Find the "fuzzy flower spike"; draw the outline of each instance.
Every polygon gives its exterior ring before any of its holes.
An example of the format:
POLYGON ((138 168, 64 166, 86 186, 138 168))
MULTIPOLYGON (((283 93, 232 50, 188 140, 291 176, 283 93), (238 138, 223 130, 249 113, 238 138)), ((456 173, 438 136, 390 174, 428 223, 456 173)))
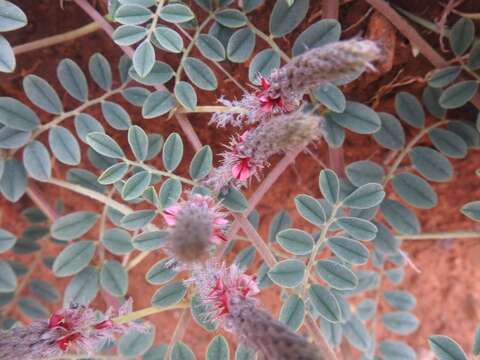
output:
POLYGON ((295 112, 279 116, 262 122, 256 127, 246 131, 240 136, 231 140, 227 151, 222 154, 222 162, 205 181, 205 185, 219 192, 229 186, 241 187, 246 185, 251 178, 257 177, 263 168, 269 165, 268 159, 274 155, 287 152, 300 147, 304 147, 321 137, 323 118, 313 114, 304 113, 300 110, 295 112))
POLYGON ((318 349, 305 338, 295 333, 284 324, 274 318, 267 312, 259 308, 258 302, 254 297, 259 291, 254 277, 245 274, 234 265, 228 267, 211 263, 207 263, 204 267, 196 269, 193 273, 193 277, 190 281, 196 285, 202 302, 207 308, 209 318, 217 322, 226 330, 234 334, 239 342, 244 344, 254 351, 262 353, 266 358, 274 360, 324 360, 318 349))
POLYGON ((381 58, 382 51, 378 43, 369 40, 351 39, 349 40, 336 42, 312 49, 292 59, 282 67, 273 71, 269 78, 261 78, 261 89, 253 93, 245 94, 240 101, 229 101, 225 99, 219 99, 222 104, 234 110, 226 112, 214 114, 211 121, 222 127, 228 124, 236 126, 242 126, 246 124, 252 124, 270 118, 272 114, 285 113, 295 110, 299 105, 302 98, 310 88, 331 82, 335 83, 339 82, 344 83, 355 78, 368 69, 374 70, 372 63, 381 58))
POLYGON ((218 245, 226 241, 224 234, 225 228, 228 222, 223 213, 220 212, 213 198, 197 194, 191 194, 187 200, 172 206, 164 210, 163 216, 168 225, 172 227, 170 231, 168 249, 172 254, 176 262, 184 265, 204 260, 208 253, 209 247, 213 244, 218 245))
MULTIPOLYGON (((70 351, 82 353, 93 354, 98 346, 105 340, 114 338, 114 333, 123 334, 132 329, 143 330, 144 326, 131 322, 122 324, 118 324, 113 321, 113 312, 110 308, 104 315, 88 307, 77 305, 73 305, 60 309, 53 313, 48 320, 36 321, 25 327, 21 326, 13 328, 7 331, 0 331, 0 360, 37 360, 62 356, 65 352, 70 351)), ((115 315, 122 316, 132 311, 132 300, 128 299, 115 315)))

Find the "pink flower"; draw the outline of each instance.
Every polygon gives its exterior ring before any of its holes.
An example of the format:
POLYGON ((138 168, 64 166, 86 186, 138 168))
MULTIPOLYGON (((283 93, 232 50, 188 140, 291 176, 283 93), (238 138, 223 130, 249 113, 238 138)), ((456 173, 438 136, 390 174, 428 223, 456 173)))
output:
POLYGON ((113 321, 114 315, 122 316, 132 311, 132 300, 128 299, 115 313, 111 308, 104 314, 84 306, 74 305, 55 311, 48 320, 37 321, 26 327, 16 327, 8 331, 0 332, 0 356, 1 360, 32 359, 36 360, 53 357, 60 357, 65 351, 75 351, 81 353, 93 354, 104 340, 113 339, 115 334, 123 334, 130 330, 142 330, 146 327, 133 322, 118 324, 113 321))
POLYGON ((203 215, 206 217, 211 218, 213 227, 209 241, 214 244, 218 245, 227 241, 224 234, 224 229, 229 222, 225 217, 224 213, 218 212, 218 207, 215 203, 215 200, 211 197, 198 194, 192 194, 188 200, 181 203, 170 206, 163 211, 163 217, 168 225, 173 227, 177 224, 178 216, 182 214, 185 210, 194 208, 195 209, 203 211, 203 215))
POLYGON ((209 312, 209 316, 213 321, 218 321, 224 325, 226 320, 230 316, 232 303, 241 300, 250 299, 260 292, 256 282, 256 276, 251 276, 246 274, 235 265, 232 265, 228 267, 224 264, 220 265, 211 262, 194 270, 191 282, 196 285, 201 299, 204 304, 208 306, 209 312))

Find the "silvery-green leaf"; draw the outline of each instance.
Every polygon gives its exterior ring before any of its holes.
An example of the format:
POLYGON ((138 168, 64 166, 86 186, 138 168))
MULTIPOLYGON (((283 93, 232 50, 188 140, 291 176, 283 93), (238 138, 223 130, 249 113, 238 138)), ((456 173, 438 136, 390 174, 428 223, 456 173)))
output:
POLYGON ((129 46, 134 44, 143 39, 147 35, 147 31, 145 27, 134 25, 123 25, 117 28, 116 28, 112 36, 115 43, 121 46, 129 46))
POLYGON ((437 194, 427 182, 418 176, 405 172, 396 175, 392 181, 394 191, 403 199, 411 205, 418 208, 427 209, 433 208, 437 204, 438 200, 437 194))
POLYGON ((210 320, 207 315, 208 311, 208 306, 204 304, 197 293, 191 299, 190 306, 191 314, 196 323, 202 327, 205 330, 209 332, 215 331, 218 325, 218 324, 210 320))
POLYGON ((103 245, 107 250, 116 255, 123 255, 128 253, 133 250, 132 242, 130 234, 126 231, 122 229, 116 228, 106 230, 101 239, 103 245))
POLYGON ((71 281, 67 286, 64 293, 64 306, 68 306, 72 303, 83 305, 88 305, 96 296, 98 292, 99 286, 99 277, 98 273, 94 267, 87 267, 77 274, 71 281))
POLYGON ((155 326, 149 326, 144 330, 131 330, 124 335, 119 338, 118 343, 118 350, 120 354, 124 357, 128 359, 136 359, 146 353, 150 349, 154 342, 155 338, 155 326))
POLYGON ((329 247, 333 252, 336 255, 342 259, 352 264, 364 264, 368 262, 368 258, 369 254, 367 247, 362 244, 356 240, 340 236, 336 236, 328 239, 327 243, 329 247))
POLYGON ((178 201, 181 195, 182 188, 182 184, 179 180, 170 178, 163 183, 160 189, 159 196, 159 202, 162 209, 166 208, 171 206, 178 201))
POLYGON ((128 133, 128 141, 131 149, 135 157, 139 161, 143 161, 147 158, 148 144, 148 138, 146 133, 141 127, 134 125, 129 128, 128 133))
POLYGON ((170 65, 166 63, 160 61, 156 61, 153 67, 148 75, 142 78, 135 71, 135 70, 132 66, 129 71, 129 76, 136 81, 142 84, 147 85, 158 85, 163 84, 169 81, 173 76, 174 72, 170 65))
POLYGON ((340 227, 353 237, 359 240, 373 240, 375 237, 377 232, 377 228, 374 224, 367 220, 359 218, 351 217, 339 217, 335 222, 336 225, 340 227))
POLYGON ((2 194, 6 199, 12 202, 16 202, 22 197, 26 190, 27 184, 27 174, 25 169, 22 163, 14 159, 6 159, 4 169, 0 182, 0 186, 2 194))
POLYGON ((120 105, 113 102, 107 101, 102 101, 101 105, 102 113, 109 125, 115 129, 120 130, 128 130, 131 125, 131 120, 129 115, 127 111, 120 105))
POLYGON ((304 277, 305 272, 306 268, 304 263, 300 261, 296 260, 285 260, 278 263, 269 270, 268 275, 273 282, 282 287, 291 288, 295 287, 300 284, 304 277))
POLYGON ((471 80, 462 81, 452 85, 443 91, 439 99, 439 104, 445 109, 452 109, 461 107, 471 100, 473 96, 477 93, 478 87, 478 82, 471 80))
POLYGON ((415 360, 417 359, 415 351, 411 347, 404 343, 399 341, 393 340, 384 340, 379 345, 379 351, 381 352, 385 359, 392 360, 415 360))
POLYGON ((431 349, 435 355, 438 360, 468 360, 468 358, 464 351, 457 342, 450 338, 446 336, 442 335, 433 335, 428 337, 428 341, 431 349))
POLYGON ((368 160, 363 160, 348 164, 346 168, 346 174, 348 178, 352 184, 358 187, 365 185, 369 183, 374 183, 383 184, 385 173, 383 167, 372 161, 368 160))
POLYGON ((182 37, 174 30, 167 27, 162 26, 156 28, 154 32, 155 37, 161 46, 166 50, 175 53, 179 53, 183 51, 184 45, 182 37))
POLYGON ((175 85, 174 92, 175 96, 180 104, 187 109, 193 111, 197 105, 197 96, 195 90, 189 83, 184 81, 180 81, 175 85))
POLYGON ((333 288, 340 290, 345 290, 354 289, 358 284, 358 279, 352 271, 347 267, 335 261, 331 260, 321 260, 316 263, 316 271, 319 276, 333 288))
POLYGON ((87 170, 82 169, 78 168, 70 169, 67 172, 66 178, 68 182, 79 185, 85 188, 90 189, 96 192, 101 193, 105 193, 105 187, 98 182, 97 175, 87 170))
POLYGON ((21 297, 17 303, 18 307, 23 314, 30 318, 35 319, 47 319, 49 315, 49 310, 41 304, 35 300, 29 297, 21 297))
POLYGON ((397 285, 401 283, 404 277, 405 273, 403 266, 398 268, 395 268, 387 270, 385 273, 387 277, 392 283, 397 285))
POLYGON ((0 72, 9 73, 13 72, 16 66, 16 61, 14 52, 10 44, 5 37, 0 35, 0 72))
POLYGON ((146 160, 150 160, 156 157, 160 152, 162 148, 164 142, 163 137, 159 134, 148 134, 148 147, 147 156, 146 160))
POLYGON ((430 87, 437 88, 442 88, 446 86, 455 80, 461 72, 461 68, 458 66, 448 66, 443 68, 435 70, 428 78, 428 83, 430 87))
POLYGON ((203 56, 211 60, 216 61, 221 61, 225 59, 225 50, 221 42, 213 36, 208 34, 200 34, 197 39, 196 44, 197 48, 199 49, 203 56))
POLYGON ((191 20, 195 18, 195 16, 191 10, 186 6, 182 4, 170 4, 163 7, 160 12, 160 18, 168 22, 175 23, 183 23, 191 20))
POLYGON ((141 171, 131 176, 125 183, 122 189, 122 199, 128 201, 133 200, 141 196, 150 184, 150 180, 152 179, 152 174, 148 171, 141 171))
POLYGON ((14 235, 8 231, 3 229, 0 229, 0 253, 2 253, 12 248, 14 245, 17 239, 15 235, 14 235))
POLYGON ((426 178, 431 181, 447 182, 453 177, 453 167, 446 157, 438 152, 428 147, 418 146, 409 151, 409 157, 415 169, 426 178))
MULTIPOLYGON (((246 0, 242 1, 242 7, 244 12, 247 13, 248 13, 254 10, 261 5, 264 1, 265 0, 246 0)), ((248 360, 246 359, 241 359, 244 360, 248 360)))
POLYGON ((478 325, 475 332, 473 347, 472 352, 474 356, 478 356, 479 353, 480 355, 480 328, 478 325))
POLYGON ((29 131, 23 131, 4 126, 0 130, 0 148, 5 149, 18 149, 26 145, 31 138, 32 133, 29 131))
POLYGON ((301 33, 295 41, 293 47, 292 52, 295 57, 311 49, 323 46, 330 43, 338 41, 340 39, 341 31, 341 25, 336 19, 323 19, 309 26, 306 30, 301 33))
POLYGON ((374 300, 372 299, 367 299, 369 298, 365 299, 356 306, 356 313, 360 320, 365 321, 371 320, 374 315, 375 315, 376 309, 376 304, 374 300))
POLYGON ((248 76, 250 81, 254 84, 258 85, 260 82, 260 77, 268 77, 272 71, 280 66, 280 56, 276 50, 270 49, 265 49, 259 52, 255 55, 250 63, 248 76))
POLYGON ((61 217, 56 220, 52 225, 51 230, 52 235, 55 239, 67 241, 79 238, 88 232, 93 226, 97 220, 97 214, 92 212, 82 211, 78 211, 61 217))
POLYGON ((360 320, 357 316, 353 316, 349 321, 342 325, 344 335, 350 344, 355 348, 361 351, 366 351, 369 347, 372 340, 370 335, 366 327, 360 320))
POLYGON ((142 116, 146 119, 150 119, 161 116, 167 113, 172 109, 175 104, 175 101, 168 91, 164 90, 157 90, 149 95, 143 105, 142 110, 142 116))
POLYGON ((422 101, 428 111, 433 115, 438 118, 442 118, 446 115, 446 110, 441 107, 439 103, 439 99, 442 93, 442 89, 432 88, 434 87, 426 86, 422 94, 422 101))
POLYGON ((151 93, 151 92, 146 89, 142 87, 130 87, 122 91, 122 96, 131 104, 140 107, 142 107, 145 102, 147 98, 151 93))
POLYGON ((396 290, 386 291, 383 294, 385 299, 390 305, 396 309, 401 310, 408 311, 415 307, 416 303, 416 298, 410 293, 406 291, 396 290))
POLYGON ((225 338, 220 335, 216 335, 211 341, 208 346, 206 354, 206 360, 229 360, 229 352, 230 352, 228 344, 225 338))
POLYGON ((395 97, 395 108, 396 112, 400 118, 413 127, 420 128, 424 127, 425 123, 425 113, 421 104, 414 95, 403 91, 398 93, 395 97))
POLYGON ((385 191, 383 190, 383 186, 377 183, 368 183, 359 187, 347 196, 342 202, 344 207, 351 208, 362 209, 366 209, 374 207, 380 204, 383 200, 385 196, 385 191))
POLYGON ((408 335, 417 330, 419 324, 419 320, 412 314, 408 312, 404 311, 395 311, 393 312, 385 313, 381 318, 384 325, 387 329, 397 334, 402 335, 408 335))
POLYGON ((342 341, 343 331, 342 327, 340 323, 333 323, 328 321, 322 317, 321 317, 320 321, 320 325, 321 331, 323 335, 329 344, 333 347, 338 347, 342 341))
POLYGON ((28 174, 33 178, 40 181, 48 181, 51 176, 51 165, 50 156, 48 151, 46 147, 40 142, 35 140, 25 147, 23 154, 23 163, 28 174))
POLYGON ((113 165, 105 170, 100 176, 98 179, 98 183, 105 185, 113 184, 118 181, 122 179, 123 177, 127 172, 129 168, 128 164, 122 162, 113 165))
POLYGON ((325 223, 326 219, 325 212, 320 202, 316 199, 308 195, 297 195, 295 198, 295 203, 297 210, 302 217, 306 220, 315 225, 319 226, 325 223))
POLYGON ((288 5, 285 0, 277 0, 271 13, 269 25, 270 33, 275 37, 281 37, 293 31, 304 19, 309 9, 309 0, 296 0, 292 6, 288 5))
POLYGON ((376 223, 377 228, 378 230, 376 236, 373 240, 375 250, 382 254, 386 256, 391 255, 395 255, 400 247, 401 241, 395 238, 388 228, 384 225, 380 223, 376 223))
POLYGON ((146 225, 152 221, 155 216, 155 211, 149 210, 139 210, 125 216, 121 221, 121 226, 128 230, 137 230, 142 228, 146 225))
POLYGON ((480 134, 473 125, 465 121, 450 121, 447 126, 448 130, 449 130, 462 138, 465 142, 469 148, 478 148, 480 145, 480 134))
POLYGON ((103 133, 99 132, 93 132, 88 135, 86 139, 87 144, 100 154, 110 158, 116 158, 121 159, 125 157, 125 155, 123 151, 116 141, 109 136, 103 133))
POLYGON ((110 90, 112 85, 112 74, 110 65, 107 59, 103 55, 96 53, 90 57, 89 64, 89 71, 91 76, 97 85, 101 88, 106 91, 110 90))
POLYGON ((392 115, 387 113, 378 113, 381 122, 381 126, 380 130, 376 132, 373 136, 377 143, 386 148, 392 150, 398 150, 404 147, 405 141, 405 135, 404 130, 399 120, 392 115))
POLYGON ((228 43, 227 50, 227 55, 228 59, 232 62, 239 63, 245 62, 251 55, 255 47, 256 37, 253 31, 250 28, 246 27, 236 31, 230 38, 228 43))
POLYGON ((126 294, 128 287, 128 276, 123 266, 117 261, 113 260, 109 260, 104 263, 101 269, 100 274, 100 283, 103 289, 109 293, 115 296, 123 296, 126 294))
POLYGON ((294 331, 298 330, 302 324, 304 320, 305 312, 305 305, 302 299, 296 294, 291 294, 283 304, 280 311, 279 320, 285 324, 294 331))
POLYGON ((149 20, 153 16, 152 12, 148 9, 142 6, 133 4, 126 4, 128 5, 123 5, 118 8, 115 13, 114 17, 116 21, 122 24, 131 25, 138 25, 143 23, 149 20))
POLYGON ((186 293, 187 289, 184 284, 184 283, 180 281, 166 285, 160 288, 156 291, 152 297, 151 302, 152 306, 157 307, 166 307, 174 305, 182 300, 186 293))
POLYGON ((449 38, 451 47, 454 52, 457 56, 462 55, 469 48, 473 41, 475 37, 475 25, 472 20, 467 18, 461 17, 454 25, 451 29, 449 38))
POLYGON ((6 262, 7 261, 0 260, 0 294, 13 292, 17 287, 17 279, 15 274, 10 264, 6 262))
POLYGON ((36 129, 40 123, 38 116, 28 107, 21 102, 13 98, 7 97, 0 97, 0 123, 13 129, 25 131, 30 131, 36 129))
POLYGON ((466 216, 473 220, 478 221, 480 221, 480 201, 474 201, 466 204, 462 207, 460 211, 466 216))
POLYGON ((27 18, 24 12, 16 5, 9 1, 3 0, 0 3, 0 32, 6 32, 18 29, 26 25, 27 23, 27 18))
POLYGON ((157 249, 163 246, 166 242, 167 237, 169 233, 165 230, 158 230, 160 231, 155 231, 143 233, 135 236, 132 240, 133 247, 141 251, 149 251, 157 249))
POLYGON ((397 201, 389 199, 384 199, 381 205, 381 209, 384 217, 387 222, 396 230, 401 233, 408 234, 416 234, 420 232, 421 226, 419 221, 415 214, 410 210, 397 201))
POLYGON ((340 186, 338 177, 334 171, 329 169, 325 169, 320 172, 319 179, 319 184, 320 190, 323 196, 329 203, 334 204, 338 202, 339 198, 340 186))
POLYGON ((95 243, 92 241, 78 241, 78 242, 71 244, 64 249, 62 251, 55 259, 52 270, 56 277, 63 277, 70 276, 78 273, 85 268, 89 264, 93 257, 95 252, 95 243))
POLYGON ((226 27, 233 28, 237 28, 241 27, 245 25, 247 21, 246 17, 243 13, 238 10, 234 9, 225 9, 215 13, 215 20, 222 25, 226 27))
POLYGON ((478 70, 480 67, 480 44, 479 42, 475 42, 469 54, 468 67, 473 70, 478 70))
POLYGON ((190 164, 189 171, 190 175, 192 179, 197 180, 201 179, 208 175, 212 168, 213 155, 210 146, 205 145, 195 154, 190 164))
POLYGON ((132 59, 134 68, 137 74, 142 78, 148 75, 152 69, 155 63, 155 51, 149 39, 146 39, 136 48, 132 59))
POLYGON ((130 80, 129 71, 132 67, 132 61, 130 57, 125 54, 123 54, 120 58, 119 62, 118 63, 118 69, 121 83, 124 84, 128 81, 130 80))
POLYGON ((181 342, 177 342, 173 347, 171 356, 171 360, 195 360, 195 356, 191 349, 188 346, 181 342))
POLYGON ((86 101, 88 98, 88 87, 87 80, 84 73, 80 67, 77 63, 70 59, 64 59, 58 64, 57 71, 57 76, 60 83, 71 96, 80 101, 86 101))
POLYGON ((215 75, 211 69, 202 61, 198 59, 192 57, 188 57, 183 61, 184 69, 186 74, 193 84, 200 88, 204 90, 211 91, 216 89, 218 85, 217 79, 215 75))
POLYGON ((296 229, 286 229, 279 232, 276 237, 277 242, 287 251, 295 255, 307 255, 312 251, 314 243, 312 236, 308 233, 302 230, 296 229))
POLYGON ((100 132, 104 133, 105 131, 102 125, 94 118, 88 114, 84 113, 79 113, 81 114, 76 115, 74 122, 75 128, 78 136, 82 141, 86 143, 86 139, 89 133, 96 132, 100 132))
POLYGON ((29 287, 32 293, 39 298, 48 302, 53 303, 57 302, 60 298, 60 294, 56 288, 49 283, 45 281, 37 279, 32 279, 29 284, 29 287))
POLYGON ((258 286, 260 289, 264 289, 269 287, 273 285, 273 283, 269 277, 268 274, 269 269, 267 265, 264 263, 262 263, 259 268, 257 272, 257 282, 258 286))
POLYGON ((252 263, 255 258, 256 252, 256 250, 254 246, 250 246, 246 248, 245 248, 238 253, 234 260, 235 265, 240 269, 244 269, 248 267, 252 263))
POLYGON ((329 322, 334 323, 338 323, 342 321, 342 317, 341 310, 337 301, 334 295, 326 288, 322 286, 316 284, 312 284, 309 289, 309 299, 315 309, 321 317, 329 322))
POLYGON ((156 285, 160 285, 164 284, 168 282, 175 277, 176 273, 169 264, 171 260, 167 258, 159 261, 152 266, 149 270, 145 276, 146 281, 151 284, 156 285))
POLYGON ((341 113, 329 113, 327 117, 331 119, 341 126, 359 134, 373 134, 380 130, 381 126, 381 122, 379 117, 376 112, 366 105, 357 102, 347 101, 345 110, 341 113))
POLYGON ((456 158, 463 158, 467 155, 468 149, 467 145, 463 139, 459 136, 453 132, 445 129, 435 128, 430 130, 428 134, 430 139, 437 149, 445 155, 449 157, 456 158))
POLYGON ((49 144, 53 154, 60 162, 69 165, 77 165, 80 163, 81 157, 80 147, 77 140, 71 132, 66 128, 60 126, 56 126, 51 128, 48 135, 49 144))
POLYGON ((56 92, 50 84, 45 80, 35 75, 27 75, 23 80, 23 88, 25 93, 30 101, 43 110, 49 113, 55 114, 59 114, 63 112, 63 106, 61 101, 56 92))
POLYGON ((275 239, 280 231, 287 229, 292 225, 292 220, 287 211, 280 211, 275 214, 275 215, 272 220, 269 227, 269 241, 274 242, 278 241, 275 239))
POLYGON ((343 113, 346 109, 347 102, 345 97, 341 90, 337 87, 330 83, 320 86, 316 87, 313 91, 313 95, 319 102, 325 106, 330 110, 336 113, 343 113))
POLYGON ((183 143, 181 137, 177 133, 173 133, 168 136, 165 142, 163 148, 162 159, 165 169, 170 172, 175 170, 181 162, 183 155, 183 143))

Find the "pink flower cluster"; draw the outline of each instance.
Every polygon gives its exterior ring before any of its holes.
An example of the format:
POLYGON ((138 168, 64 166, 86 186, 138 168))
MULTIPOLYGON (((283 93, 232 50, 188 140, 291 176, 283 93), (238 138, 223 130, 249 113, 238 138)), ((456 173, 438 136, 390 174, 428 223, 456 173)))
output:
POLYGON ((144 330, 144 326, 131 322, 118 324, 113 321, 114 316, 122 316, 132 311, 132 300, 128 299, 115 313, 111 308, 103 314, 88 307, 76 305, 60 309, 53 313, 48 320, 37 321, 26 327, 16 327, 8 331, 0 332, 0 356, 1 360, 33 359, 37 360, 46 358, 59 357, 67 351, 72 351, 84 354, 94 354, 98 347, 104 340, 113 339, 115 334, 123 334, 130 330, 144 330))

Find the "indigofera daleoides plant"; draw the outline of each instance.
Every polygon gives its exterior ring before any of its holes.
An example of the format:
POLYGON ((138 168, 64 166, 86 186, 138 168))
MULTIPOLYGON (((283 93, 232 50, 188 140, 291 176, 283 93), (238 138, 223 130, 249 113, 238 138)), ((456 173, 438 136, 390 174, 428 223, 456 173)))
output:
MULTIPOLYGON (((410 83, 392 82, 393 72, 383 70, 393 48, 380 36, 369 36, 362 23, 346 24, 361 31, 355 35, 326 13, 332 4, 342 13, 349 11, 352 2, 293 0, 191 0, 100 0, 95 5, 85 0, 74 0, 61 5, 86 13, 94 22, 72 32, 13 47, 0 34, 0 72, 14 72, 15 55, 58 44, 101 29, 125 54, 117 59, 95 52, 85 65, 73 58, 59 59, 54 82, 45 79, 53 75, 37 67, 34 74, 21 70, 23 95, 0 95, 0 189, 3 199, 16 204, 0 228, 0 359, 194 359, 223 360, 232 359, 312 360, 357 359, 416 359, 416 350, 398 337, 415 333, 421 320, 413 313, 417 298, 407 289, 400 288, 406 272, 418 271, 402 243, 410 239, 452 238, 452 233, 423 233, 418 214, 434 210, 440 200, 432 183, 447 183, 455 176, 450 158, 462 159, 480 145, 480 135, 471 117, 458 120, 470 101, 478 109, 480 53, 473 20, 459 12, 456 24, 442 35, 448 36, 452 59, 421 77, 421 96, 406 91, 410 83), (297 156, 309 158, 309 169, 296 168, 299 180, 315 172, 315 187, 291 182, 292 197, 278 199, 266 233, 260 225, 268 215, 262 213, 260 202, 297 156), (343 145, 351 146, 368 135, 373 154, 343 166, 343 145), (212 338, 203 351, 193 350, 183 338, 186 331, 202 331, 212 338), (88 199, 88 208, 65 195, 53 200, 44 189, 56 189, 88 199), (203 146, 195 130, 206 127, 216 138, 229 140, 203 146), (369 106, 365 95, 355 92, 368 82, 378 105, 369 106), (169 323, 159 323, 153 314, 170 312, 169 323), (166 132, 165 123, 176 123, 184 133, 166 132), (138 275, 151 260, 152 264, 140 282, 138 275), (26 225, 20 232, 15 224, 20 216, 26 225), (390 113, 381 102, 391 97, 390 113), (149 301, 144 301, 152 287, 157 287, 149 301), (188 323, 192 317, 198 325, 192 330, 188 323), (272 311, 271 305, 282 305, 279 312, 272 311), (268 27, 260 20, 267 15, 268 27), (325 19, 317 19, 321 8, 325 19)), ((410 13, 379 0, 367 0, 369 6, 392 15, 390 20, 427 59, 433 55, 402 16, 429 25, 410 13)), ((20 2, 0 0, 0 32, 15 31, 28 23, 20 2)), ((468 359, 459 345, 445 335, 429 337, 432 353, 439 359, 468 359)), ((461 209, 470 218, 480 221, 480 203, 474 199, 461 209)), ((476 231, 455 231, 459 237, 479 237, 476 231)), ((477 338, 473 354, 480 353, 477 338)))

